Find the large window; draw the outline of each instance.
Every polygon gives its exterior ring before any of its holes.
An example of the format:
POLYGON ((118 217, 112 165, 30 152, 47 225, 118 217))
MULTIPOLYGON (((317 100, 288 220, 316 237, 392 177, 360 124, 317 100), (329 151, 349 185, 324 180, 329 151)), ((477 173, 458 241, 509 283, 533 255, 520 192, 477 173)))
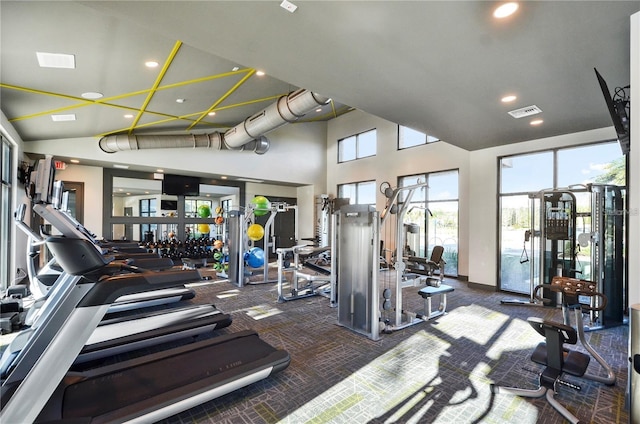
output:
MULTIPOLYGON (((538 231, 538 219, 531 216, 539 213, 540 203, 533 194, 544 189, 570 188, 575 191, 577 202, 577 225, 581 232, 590 233, 590 198, 583 185, 590 183, 625 185, 625 158, 621 153, 617 142, 607 142, 596 144, 500 158, 499 164, 500 179, 499 196, 500 225, 499 230, 499 286, 501 290, 524 294, 529 294, 532 280, 537 281, 539 276, 531 274, 531 261, 538 262, 538 249, 531 249, 530 242, 525 240, 526 232, 534 226, 533 230, 538 231)), ((590 278, 589 258, 585 251, 576 253, 582 278, 590 278)))
POLYGON ((447 171, 421 174, 407 176, 399 178, 399 185, 405 187, 414 185, 419 181, 427 182, 427 187, 416 189, 410 200, 411 204, 405 217, 405 226, 413 224, 419 226, 419 233, 406 232, 408 247, 419 256, 429 258, 434 246, 444 246, 445 274, 457 276, 458 272, 458 230, 459 226, 458 215, 459 202, 458 197, 458 170, 447 171))
POLYGON ((403 149, 435 142, 440 141, 438 138, 412 129, 404 126, 398 126, 398 149, 403 149))
POLYGON ((1 175, 0 198, 0 252, 4 252, 0 256, 0 284, 0 288, 4 288, 10 284, 13 279, 11 273, 10 267, 11 237, 11 228, 12 222, 11 218, 12 214, 11 208, 12 202, 12 198, 11 194, 13 181, 13 149, 9 141, 0 136, 1 147, 0 152, 1 175))
POLYGON ((338 162, 340 163, 376 155, 377 131, 375 129, 358 134, 339 140, 338 141, 338 162))
POLYGON ((350 204, 366 204, 375 206, 376 202, 376 185, 375 181, 367 181, 363 182, 344 184, 338 186, 338 198, 350 198, 350 204))

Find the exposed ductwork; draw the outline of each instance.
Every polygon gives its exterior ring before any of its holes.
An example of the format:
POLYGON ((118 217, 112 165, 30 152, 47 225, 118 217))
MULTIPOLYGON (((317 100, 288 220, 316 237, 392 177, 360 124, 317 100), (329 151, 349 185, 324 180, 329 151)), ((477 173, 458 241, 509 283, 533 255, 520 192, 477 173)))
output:
POLYGON ((222 145, 222 133, 215 132, 210 134, 192 135, 116 135, 106 136, 100 139, 99 146, 105 153, 114 153, 118 151, 151 149, 172 148, 199 148, 203 147, 210 148, 221 149, 222 145))
POLYGON ((327 104, 331 99, 304 89, 299 89, 286 96, 282 96, 272 105, 246 119, 242 122, 224 133, 215 132, 208 134, 178 136, 174 135, 117 135, 105 136, 99 140, 99 148, 107 153, 114 153, 118 151, 167 148, 214 148, 219 150, 224 147, 232 149, 245 150, 251 149, 258 154, 264 154, 269 148, 269 140, 263 135, 287 123, 294 122, 318 106, 327 104))

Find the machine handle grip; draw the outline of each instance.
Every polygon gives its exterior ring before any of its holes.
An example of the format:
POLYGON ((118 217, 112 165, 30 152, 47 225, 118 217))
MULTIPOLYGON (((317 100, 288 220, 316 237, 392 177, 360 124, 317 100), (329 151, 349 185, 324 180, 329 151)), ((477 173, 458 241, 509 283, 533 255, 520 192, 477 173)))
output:
POLYGON ((552 280, 551 284, 543 284, 539 285, 534 288, 534 296, 539 302, 548 303, 551 301, 542 297, 539 292, 543 289, 549 289, 551 292, 562 293, 563 297, 570 296, 577 298, 578 296, 595 297, 599 297, 600 301, 594 303, 599 306, 592 306, 589 304, 581 304, 582 308, 587 311, 601 311, 605 309, 607 304, 607 297, 602 293, 598 292, 596 283, 586 280, 560 276, 555 276, 552 280))

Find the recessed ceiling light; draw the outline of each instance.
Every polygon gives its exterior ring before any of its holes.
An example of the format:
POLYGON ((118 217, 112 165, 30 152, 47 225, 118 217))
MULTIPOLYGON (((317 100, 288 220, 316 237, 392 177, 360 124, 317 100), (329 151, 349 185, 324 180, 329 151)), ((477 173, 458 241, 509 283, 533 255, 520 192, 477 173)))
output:
POLYGON ((55 115, 51 115, 52 120, 55 122, 74 121, 76 120, 76 115, 74 114, 59 114, 55 115))
POLYGON ((234 66, 232 69, 233 72, 234 70, 234 72, 239 70, 240 68, 238 66, 234 66))
POLYGON ((320 112, 322 111, 322 108, 317 108, 315 111, 319 113, 320 112))
POLYGON ((123 169, 128 169, 129 167, 128 165, 114 164, 113 165, 114 168, 123 169))
POLYGON ((210 116, 215 116, 216 114, 216 112, 214 111, 210 112, 207 114, 210 116))
POLYGON ((125 113, 124 118, 129 119, 131 119, 135 116, 132 114, 126 114, 125 113))
POLYGON ((40 52, 36 52, 38 62, 40 67, 54 68, 75 69, 75 55, 65 54, 50 53, 40 52))
POLYGON ((514 2, 509 2, 501 5, 495 9, 493 15, 494 17, 499 19, 507 17, 511 15, 516 12, 519 6, 518 3, 514 2))
POLYGON ((80 163, 80 161, 76 159, 70 159, 70 162, 76 164, 80 163))
POLYGON ((155 68, 159 66, 159 63, 155 61, 147 61, 146 63, 145 61, 145 66, 151 68, 155 68))
POLYGON ((165 171, 162 169, 157 169, 156 172, 162 173, 165 171))
POLYGON ((224 180, 225 180, 229 177, 225 176, 221 176, 220 178, 224 180))
POLYGON ((257 76, 264 76, 265 74, 265 72, 263 71, 258 70, 256 73, 257 76))
POLYGON ((530 125, 534 126, 541 125, 544 121, 541 119, 535 119, 537 120, 532 120, 530 123, 530 125))
POLYGON ((180 98, 176 99, 176 102, 179 103, 184 103, 185 101, 185 99, 183 98, 180 98))
POLYGON ((506 95, 508 96, 504 96, 501 100, 503 103, 507 103, 515 101, 518 98, 514 95, 506 95))
POLYGON ((92 100, 99 99, 103 97, 103 94, 98 92, 84 92, 86 93, 82 93, 81 95, 83 98, 92 100))

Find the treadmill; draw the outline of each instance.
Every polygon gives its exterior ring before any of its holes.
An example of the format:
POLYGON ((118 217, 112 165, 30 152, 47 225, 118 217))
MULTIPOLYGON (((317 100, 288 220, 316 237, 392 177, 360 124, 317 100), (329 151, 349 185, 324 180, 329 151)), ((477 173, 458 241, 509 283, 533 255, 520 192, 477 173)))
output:
MULTIPOLYGON (((148 271, 119 262, 112 262, 112 258, 104 256, 105 265, 100 269, 101 277, 110 276, 116 281, 126 273, 134 273, 138 275, 155 274, 167 284, 157 290, 131 293, 122 292, 107 311, 107 319, 100 322, 89 338, 75 361, 79 363, 96 360, 145 347, 149 347, 189 337, 198 337, 229 326, 232 322, 231 316, 222 312, 211 304, 174 307, 153 311, 136 308, 135 312, 130 311, 124 314, 113 313, 125 309, 121 306, 147 298, 146 305, 151 305, 154 298, 160 297, 160 305, 167 302, 161 297, 178 286, 184 288, 184 284, 199 280, 199 273, 195 270, 167 270, 160 272, 148 271)), ((45 311, 52 306, 48 299, 56 290, 61 281, 57 281, 28 315, 28 324, 32 327, 30 331, 20 332, 5 350, 0 361, 0 376, 4 376, 14 365, 16 358, 24 348, 32 331, 47 319, 45 311)), ((93 245, 96 252, 102 253, 101 248, 82 232, 61 217, 60 211, 48 205, 35 205, 34 209, 39 213, 46 211, 43 215, 65 237, 84 239, 93 245)), ((58 279, 64 281, 65 273, 61 272, 58 279)), ((32 231, 31 238, 39 237, 32 231)), ((27 226, 21 221, 22 226, 27 226)))
POLYGON ((0 422, 45 422, 59 420, 99 423, 104 422, 150 422, 160 420, 265 378, 286 368, 290 362, 289 354, 264 342, 255 331, 243 331, 207 339, 112 363, 73 363, 106 313, 111 303, 124 293, 137 293, 173 285, 160 273, 127 274, 104 278, 102 270, 109 261, 86 239, 52 236, 47 239, 47 245, 57 258, 65 273, 57 292, 50 300, 46 322, 36 328, 2 382, 0 397, 0 422))
MULTIPOLYGON (((59 277, 62 270, 55 262, 55 258, 51 259, 38 273, 35 263, 38 259, 40 245, 44 244, 44 239, 23 222, 26 211, 26 205, 21 204, 14 214, 15 225, 27 235, 29 239, 27 255, 27 267, 30 283, 30 290, 36 302, 45 298, 59 277)), ((180 301, 195 298, 195 293, 192 289, 182 286, 161 290, 151 293, 133 295, 119 299, 111 308, 109 312, 118 312, 169 304, 180 301)), ((165 270, 173 267, 173 261, 167 258, 160 258, 155 254, 129 254, 113 255, 114 259, 118 259, 130 266, 129 272, 140 272, 144 270, 165 270)), ((84 227, 67 214, 51 205, 43 205, 35 204, 34 210, 55 227, 61 231, 74 227, 88 238, 94 240, 93 235, 84 227)), ((200 280, 199 276, 192 281, 200 280)))
MULTIPOLYGON (((191 289, 183 286, 179 287, 178 286, 160 290, 150 293, 139 293, 121 299, 111 307, 111 312, 129 310, 146 307, 156 306, 194 298, 195 292, 191 289)), ((76 231, 102 248, 96 239, 94 234, 67 213, 57 207, 56 203, 60 203, 55 201, 50 204, 36 203, 33 207, 34 211, 60 231, 67 230, 74 227, 76 231)), ((149 253, 132 253, 112 252, 107 249, 103 249, 103 254, 108 254, 117 260, 122 261, 133 258, 142 267, 145 260, 156 259, 161 261, 157 254, 149 253)), ((64 189, 61 181, 56 181, 54 187, 55 192, 60 192, 64 189)), ((157 263, 153 263, 154 269, 159 267, 157 263)), ((193 281, 200 280, 199 274, 193 281)), ((160 262, 166 263, 166 258, 160 262)))

